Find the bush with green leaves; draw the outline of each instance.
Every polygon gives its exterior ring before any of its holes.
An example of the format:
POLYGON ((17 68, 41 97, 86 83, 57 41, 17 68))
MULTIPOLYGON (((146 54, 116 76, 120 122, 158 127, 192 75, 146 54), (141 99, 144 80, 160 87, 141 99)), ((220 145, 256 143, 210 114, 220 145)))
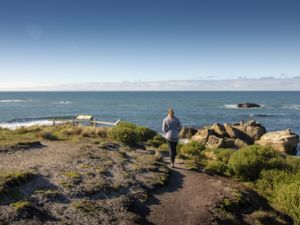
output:
POLYGON ((134 129, 130 127, 118 126, 114 126, 116 127, 112 127, 108 132, 108 137, 113 140, 119 142, 129 145, 137 145, 140 140, 138 134, 135 129, 134 129))
POLYGON ((146 143, 148 146, 152 146, 153 147, 158 148, 163 145, 166 144, 166 139, 162 136, 160 134, 156 134, 152 139, 147 141, 146 143))
POLYGON ((289 171, 285 170, 274 169, 270 169, 272 170, 263 170, 260 175, 260 177, 256 182, 256 188, 258 191, 258 192, 267 197, 272 197, 274 193, 274 190, 283 183, 289 182, 292 179, 290 178, 294 175, 289 171))
MULTIPOLYGON (((269 170, 262 170, 260 177, 256 182, 256 188, 260 194, 268 198, 275 208, 282 212, 286 213, 293 219, 295 224, 299 224, 300 222, 300 170, 290 170, 274 169, 269 170)), ((294 160, 300 162, 300 159, 296 159, 294 160)))
POLYGON ((213 159, 209 159, 206 163, 205 168, 206 170, 214 172, 218 174, 220 174, 227 175, 229 170, 228 165, 229 160, 231 156, 235 151, 230 149, 228 149, 216 148, 218 149, 206 150, 213 155, 213 159))
POLYGON ((226 164, 227 163, 225 163, 221 161, 217 161, 211 160, 212 161, 208 161, 207 165, 205 167, 206 170, 209 171, 214 172, 218 174, 225 174, 227 172, 228 168, 226 164))
POLYGON ((220 161, 226 164, 228 163, 231 156, 235 151, 236 150, 229 149, 217 148, 212 150, 216 157, 216 160, 220 161))
POLYGON ((162 143, 166 143, 166 139, 161 135, 160 134, 156 134, 153 138, 153 140, 158 141, 160 141, 162 143))
POLYGON ((281 154, 268 147, 264 147, 256 145, 252 145, 241 149, 233 153, 230 158, 228 165, 232 173, 237 176, 245 180, 255 180, 259 177, 262 170, 267 169, 275 168, 277 164, 273 162, 281 161, 281 154))
POLYGON ((207 161, 206 170, 221 174, 228 174, 228 170, 233 175, 237 176, 247 181, 254 181, 254 186, 258 193, 269 200, 269 201, 275 209, 288 215, 294 220, 294 224, 300 224, 300 157, 287 156, 273 150, 272 148, 253 145, 252 146, 248 146, 236 151, 223 149, 215 149, 211 150, 214 155, 214 157, 207 161))
POLYGON ((108 137, 116 141, 121 142, 128 145, 135 145, 141 142, 147 141, 155 137, 157 134, 156 132, 148 128, 142 126, 138 126, 132 123, 125 121, 121 121, 118 125, 111 128, 108 132, 108 137))
POLYGON ((287 183, 283 183, 279 186, 277 188, 275 191, 274 203, 276 207, 277 208, 281 211, 287 214, 294 219, 294 224, 300 224, 300 179, 298 179, 293 182, 287 183))
POLYGON ((203 150, 205 150, 205 146, 201 143, 196 141, 192 141, 182 145, 179 149, 179 153, 184 156, 201 156, 203 150))
POLYGON ((165 150, 163 151, 169 150, 169 145, 166 143, 161 144, 158 148, 160 149, 158 150, 165 150))
POLYGON ((136 124, 128 122, 129 121, 120 121, 117 125, 116 127, 124 127, 128 128, 135 129, 138 127, 136 124))
POLYGON ((54 141, 59 139, 57 135, 49 131, 44 131, 39 134, 41 138, 46 139, 44 140, 49 140, 54 141))
POLYGON ((139 127, 135 128, 142 142, 143 141, 145 142, 152 139, 158 134, 156 132, 148 128, 141 126, 137 126, 139 127))
POLYGON ((300 157, 292 156, 286 156, 286 160, 285 158, 286 163, 289 167, 289 168, 292 172, 297 173, 299 170, 300 172, 300 157))

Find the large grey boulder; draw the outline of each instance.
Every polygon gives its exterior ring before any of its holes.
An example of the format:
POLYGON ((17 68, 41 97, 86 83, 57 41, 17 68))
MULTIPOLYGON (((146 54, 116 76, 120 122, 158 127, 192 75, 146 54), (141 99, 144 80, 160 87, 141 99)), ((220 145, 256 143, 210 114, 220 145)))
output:
POLYGON ((235 139, 234 144, 234 146, 240 149, 240 148, 244 148, 244 147, 248 146, 247 142, 244 141, 240 139, 235 139))
POLYGON ((242 131, 243 130, 238 129, 232 125, 228 124, 225 123, 224 126, 226 130, 226 132, 230 138, 235 139, 240 139, 246 143, 249 144, 253 144, 254 142, 254 141, 249 135, 242 131))
POLYGON ((225 144, 226 144, 223 138, 220 138, 214 135, 210 135, 207 140, 206 143, 206 147, 211 148, 225 148, 225 144))
POLYGON ((250 120, 252 121, 243 122, 243 121, 237 124, 234 124, 233 127, 241 131, 246 134, 251 138, 254 140, 259 140, 261 136, 265 134, 266 132, 266 128, 259 123, 254 120, 250 120))
POLYGON ((235 146, 235 140, 230 138, 224 138, 224 147, 222 148, 234 148, 235 146))
POLYGON ((179 135, 180 139, 189 139, 194 135, 196 134, 198 130, 196 128, 190 127, 182 127, 182 129, 180 131, 179 135))
POLYGON ((209 128, 214 131, 218 136, 223 137, 227 136, 225 127, 221 124, 215 123, 209 128))
POLYGON ((206 127, 205 127, 201 129, 199 129, 197 133, 191 137, 191 140, 198 141, 204 143, 206 143, 210 135, 213 135, 218 136, 214 131, 206 127))
POLYGON ((207 128, 203 128, 199 130, 198 131, 195 135, 191 137, 191 140, 196 141, 203 142, 201 143, 206 143, 207 139, 208 141, 209 135, 213 134, 212 133, 211 130, 210 130, 207 128))
POLYGON ((268 132, 261 137, 256 143, 257 144, 264 146, 270 146, 275 150, 281 152, 283 152, 289 154, 296 154, 296 151, 299 140, 299 136, 293 132, 289 129, 281 131, 268 132))

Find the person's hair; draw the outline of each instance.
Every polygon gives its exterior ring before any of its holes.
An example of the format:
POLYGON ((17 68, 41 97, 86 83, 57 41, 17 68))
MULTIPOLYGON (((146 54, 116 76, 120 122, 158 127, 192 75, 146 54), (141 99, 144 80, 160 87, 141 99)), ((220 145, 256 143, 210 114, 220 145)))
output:
POLYGON ((169 109, 168 112, 168 116, 172 118, 174 118, 174 110, 173 109, 169 109))

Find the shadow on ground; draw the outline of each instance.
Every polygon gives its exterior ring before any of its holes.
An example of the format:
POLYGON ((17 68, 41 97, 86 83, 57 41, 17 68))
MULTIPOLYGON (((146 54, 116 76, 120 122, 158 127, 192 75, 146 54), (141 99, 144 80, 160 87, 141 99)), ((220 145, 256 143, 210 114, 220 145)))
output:
MULTIPOLYGON (((179 172, 175 170, 171 170, 170 172, 170 176, 166 185, 162 187, 157 188, 151 193, 149 198, 146 202, 142 202, 138 200, 135 201, 131 210, 132 211, 137 214, 140 215, 140 219, 138 220, 138 224, 149 225, 153 225, 153 223, 149 222, 146 217, 150 214, 150 206, 152 205, 156 205, 160 204, 160 201, 153 195, 162 195, 162 194, 174 192, 182 188, 183 181, 184 175, 179 172)), ((180 168, 175 168, 178 169, 182 169, 180 168)))
POLYGON ((278 211, 271 206, 266 198, 263 197, 253 190, 249 189, 244 189, 246 190, 241 191, 242 196, 241 197, 242 200, 237 204, 234 204, 229 207, 225 208, 226 213, 233 215, 235 219, 233 221, 231 216, 227 218, 222 215, 215 215, 215 224, 222 225, 237 225, 235 224, 246 225, 258 224, 269 225, 294 225, 293 220, 288 216, 278 211))

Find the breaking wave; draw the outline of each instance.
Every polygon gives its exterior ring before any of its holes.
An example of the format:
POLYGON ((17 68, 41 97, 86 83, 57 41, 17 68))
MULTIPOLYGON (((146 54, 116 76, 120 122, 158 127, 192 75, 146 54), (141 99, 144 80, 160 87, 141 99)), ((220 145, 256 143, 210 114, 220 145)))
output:
POLYGON ((239 109, 238 105, 236 104, 225 104, 224 107, 228 109, 239 109))
POLYGON ((289 109, 300 110, 300 104, 292 104, 290 105, 285 105, 281 107, 284 109, 289 109))
POLYGON ((266 114, 249 114, 250 117, 258 117, 262 118, 269 117, 280 117, 281 115, 266 114))
POLYGON ((70 101, 58 101, 60 102, 55 102, 55 104, 65 105, 73 103, 70 101))
POLYGON ((15 99, 9 100, 3 99, 5 100, 0 100, 0 103, 23 103, 30 102, 33 100, 28 99, 30 100, 25 100, 15 99))
POLYGON ((73 118, 69 116, 65 116, 63 117, 55 117, 57 118, 52 117, 34 118, 23 118, 15 119, 2 123, 0 123, 0 127, 3 128, 11 129, 12 130, 22 127, 39 126, 52 125, 54 119, 56 124, 64 123, 71 120, 73 118))

